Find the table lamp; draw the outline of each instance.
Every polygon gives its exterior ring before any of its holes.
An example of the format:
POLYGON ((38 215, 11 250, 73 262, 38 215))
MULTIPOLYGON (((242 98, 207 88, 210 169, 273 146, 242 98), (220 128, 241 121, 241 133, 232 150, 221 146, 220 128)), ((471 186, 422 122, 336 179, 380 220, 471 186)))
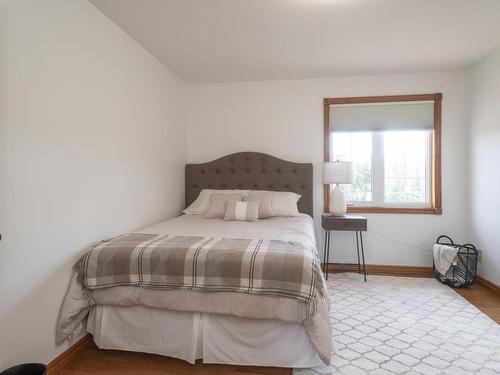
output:
POLYGON ((352 162, 337 161, 332 162, 325 162, 323 170, 323 184, 336 184, 335 188, 330 190, 329 212, 334 216, 343 216, 346 212, 346 203, 344 194, 339 185, 340 184, 352 184, 352 162))

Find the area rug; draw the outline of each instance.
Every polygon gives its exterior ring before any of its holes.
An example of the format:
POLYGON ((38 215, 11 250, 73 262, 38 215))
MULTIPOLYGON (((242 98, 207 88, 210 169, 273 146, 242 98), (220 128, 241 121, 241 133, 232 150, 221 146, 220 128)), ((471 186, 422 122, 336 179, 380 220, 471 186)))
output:
POLYGON ((390 374, 461 375, 478 374, 487 375, 500 374, 500 326, 450 288, 433 279, 378 276, 369 276, 366 284, 360 275, 349 273, 331 275, 328 285, 331 302, 331 320, 333 336, 332 365, 306 369, 294 369, 294 375, 340 374, 351 375, 364 374, 377 375, 390 374))

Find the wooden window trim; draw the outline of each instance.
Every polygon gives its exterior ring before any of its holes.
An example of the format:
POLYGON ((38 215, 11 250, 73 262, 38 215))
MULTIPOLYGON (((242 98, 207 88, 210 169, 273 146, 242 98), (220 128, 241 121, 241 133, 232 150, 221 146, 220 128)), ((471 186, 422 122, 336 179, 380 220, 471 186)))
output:
MULTIPOLYGON (((330 105, 337 104, 347 104, 370 103, 416 101, 434 101, 434 129, 432 141, 431 190, 431 207, 379 207, 371 206, 367 207, 357 206, 352 206, 347 208, 347 213, 379 213, 386 214, 390 213, 399 214, 429 214, 442 215, 441 164, 441 126, 442 104, 442 93, 434 93, 432 94, 398 95, 333 98, 325 98, 323 102, 324 104, 324 162, 329 161, 330 157, 330 131, 329 129, 330 105)), ((324 212, 328 213, 330 194, 329 195, 330 188, 328 184, 324 184, 324 212)))

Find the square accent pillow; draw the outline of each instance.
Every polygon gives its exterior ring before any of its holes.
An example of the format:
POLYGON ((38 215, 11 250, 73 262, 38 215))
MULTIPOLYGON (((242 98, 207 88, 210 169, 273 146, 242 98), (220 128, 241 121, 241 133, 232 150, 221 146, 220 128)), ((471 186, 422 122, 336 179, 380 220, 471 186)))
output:
POLYGON ((273 216, 272 205, 272 193, 265 191, 258 191, 250 193, 252 194, 243 197, 243 200, 247 202, 255 202, 253 201, 259 202, 259 211, 258 218, 261 219, 269 218, 273 216))
POLYGON ((239 193, 213 193, 210 195, 209 204, 207 209, 204 214, 204 218, 224 218, 225 215, 226 205, 229 202, 233 202, 240 201, 243 195, 241 192, 239 193))
POLYGON ((249 221, 254 222, 258 220, 259 214, 259 206, 260 202, 256 200, 256 201, 247 202, 243 201, 233 201, 227 202, 224 218, 225 221, 249 221))

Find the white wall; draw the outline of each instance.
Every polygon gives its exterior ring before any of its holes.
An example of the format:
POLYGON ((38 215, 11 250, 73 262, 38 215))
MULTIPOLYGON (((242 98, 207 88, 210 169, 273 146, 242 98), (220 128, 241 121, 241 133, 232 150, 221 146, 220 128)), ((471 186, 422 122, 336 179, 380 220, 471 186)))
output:
POLYGON ((500 286, 500 239, 499 235, 500 225, 500 171, 499 167, 500 159, 500 50, 473 66, 468 73, 468 91, 470 137, 470 224, 472 241, 483 250, 480 275, 500 286))
MULTIPOLYGON (((321 174, 323 155, 323 98, 328 97, 429 93, 443 92, 443 215, 369 215, 369 231, 366 236, 366 262, 374 264, 431 265, 431 246, 437 236, 443 233, 449 234, 459 242, 466 240, 467 192, 467 136, 464 106, 464 75, 461 71, 447 73, 357 77, 291 81, 189 85, 187 99, 187 145, 189 162, 201 162, 210 160, 232 152, 248 150, 268 153, 286 159, 301 162, 312 162, 314 166, 315 193, 314 198, 317 233, 323 237, 323 233, 320 229, 319 218, 322 211, 322 193, 321 174)), ((349 262, 356 260, 354 234, 350 233, 335 234, 332 262, 349 262)))
POLYGON ((90 243, 153 223, 178 213, 184 201, 183 187, 185 156, 185 84, 85 0, 0 0, 0 23, 3 37, 0 51, 5 54, 1 72, 2 103, 0 137, 0 230, 3 236, 0 246, 0 369, 19 362, 34 361, 49 362, 65 349, 54 344, 56 318, 68 284, 72 264, 79 251, 90 243))

